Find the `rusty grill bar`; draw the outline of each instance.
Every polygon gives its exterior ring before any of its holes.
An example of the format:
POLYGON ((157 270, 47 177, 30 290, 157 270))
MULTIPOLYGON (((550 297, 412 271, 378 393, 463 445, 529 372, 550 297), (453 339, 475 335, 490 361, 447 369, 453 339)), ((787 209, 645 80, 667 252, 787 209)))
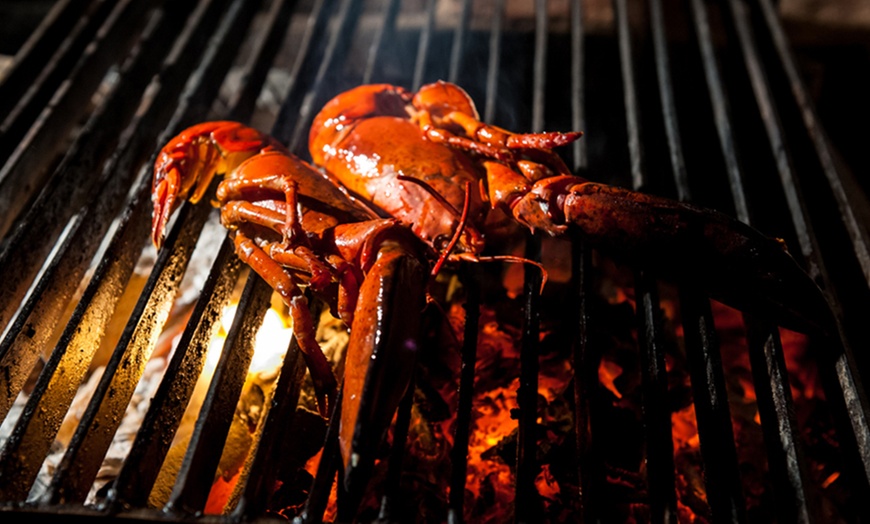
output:
MULTIPOLYGON (((703 202, 725 208, 743 222, 778 228, 829 298, 839 322, 840 342, 816 349, 853 498, 845 510, 860 515, 860 498, 870 490, 870 424, 854 348, 862 341, 840 298, 866 300, 870 281, 866 227, 857 217, 867 211, 847 166, 835 162, 770 0, 690 0, 677 17, 675 3, 613 0, 613 24, 604 34, 589 35, 581 1, 554 15, 555 2, 536 0, 531 29, 514 29, 506 0, 202 0, 193 2, 59 0, 0 83, 0 418, 6 418, 57 326, 65 326, 0 454, 0 514, 184 521, 201 516, 251 357, 252 339, 268 306, 270 290, 255 274, 248 277, 236 315, 165 512, 147 510, 147 499, 201 370, 221 311, 243 269, 225 240, 123 467, 99 508, 82 505, 160 333, 204 224, 209 219, 210 204, 183 205, 92 399, 44 496, 23 504, 148 240, 150 172, 156 148, 182 129, 205 118, 250 121, 268 72, 284 48, 296 53, 271 134, 307 159, 306 134, 315 113, 332 96, 359 83, 388 82, 413 88, 444 77, 465 87, 484 109, 485 120, 514 129, 573 129, 588 131, 586 137, 565 154, 576 172, 593 179, 691 200, 704 176, 721 176, 733 199, 703 202), (778 175, 787 218, 754 209, 747 158, 763 160, 778 175), (799 187, 824 182, 838 212, 846 246, 821 241, 814 232, 815 201, 799 187), (214 103, 243 41, 249 53, 239 72, 241 80, 222 106, 214 103), (711 132, 698 139, 679 126, 681 111, 704 113, 711 132), (689 146, 708 139, 722 159, 710 175, 689 146), (704 79, 705 101, 683 100, 684 78, 704 79), (768 143, 751 143, 739 135, 749 123, 757 123, 768 143), (618 85, 623 98, 605 109, 595 97, 618 85), (89 280, 69 318, 61 317, 81 281, 89 280), (679 46, 668 38, 675 29, 689 29, 690 41, 679 46), (617 67, 603 67, 590 50, 608 53, 617 67), (99 83, 115 76, 103 96, 91 102, 99 83), (487 29, 472 24, 475 16, 492 15, 487 29), (567 22, 567 29, 553 30, 552 16, 567 22), (625 118, 604 122, 602 112, 615 112, 625 118), (611 131, 624 145, 600 140, 611 131)), ((723 367, 709 300, 693 289, 678 290, 711 518, 716 522, 747 522, 723 367)), ((784 522, 824 522, 808 477, 778 328, 745 317, 748 349, 779 520, 784 522)), ((657 276, 634 267, 648 492, 644 495, 654 522, 677 522, 674 453, 657 276)), ((564 318, 576 326, 573 346, 577 521, 593 522, 603 513, 604 466, 597 455, 596 428, 603 423, 594 405, 596 350, 590 346, 593 252, 579 240, 572 244, 572 287, 577 299, 564 318)), ((266 520, 271 487, 281 473, 273 457, 285 448, 297 426, 294 418, 305 368, 294 340, 286 354, 270 408, 257 427, 258 442, 245 465, 233 512, 226 519, 266 520)), ((526 270, 516 466, 515 520, 536 521, 538 339, 541 313, 538 270, 526 270)), ((447 520, 462 522, 481 291, 475 285, 480 266, 460 269, 468 294, 447 520)), ((320 522, 337 474, 341 478, 336 409, 327 423, 322 457, 298 522, 320 522)), ((408 518, 397 511, 414 384, 400 405, 379 519, 408 518)), ((352 521, 363 492, 345 493, 339 481, 338 521, 352 521)), ((527 255, 538 259, 548 243, 528 237, 527 255)))

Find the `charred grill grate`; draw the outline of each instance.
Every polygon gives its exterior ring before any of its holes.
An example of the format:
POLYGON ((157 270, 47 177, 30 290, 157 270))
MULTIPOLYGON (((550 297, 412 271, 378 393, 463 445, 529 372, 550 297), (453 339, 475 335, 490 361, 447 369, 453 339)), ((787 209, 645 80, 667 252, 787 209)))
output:
MULTIPOLYGON (((841 343, 815 348, 851 492, 842 514, 856 516, 870 476, 870 433, 865 396, 852 349, 865 340, 845 306, 866 302, 870 272, 864 202, 845 165, 837 163, 812 107, 771 1, 615 2, 605 27, 590 32, 583 4, 537 1, 527 17, 508 2, 360 0, 159 2, 155 1, 59 0, 0 83, 0 192, 2 247, 0 254, 0 414, 5 419, 43 353, 42 368, 0 454, 0 511, 7 515, 28 514, 187 521, 203 510, 251 358, 252 340, 269 302, 270 290, 257 276, 248 280, 165 513, 146 509, 147 498, 205 361, 205 350, 242 269, 227 241, 221 246, 174 355, 118 477, 99 508, 83 504, 164 324, 211 208, 184 204, 50 484, 38 500, 23 504, 148 240, 150 171, 155 149, 186 126, 208 118, 250 120, 270 67, 294 57, 271 133, 305 158, 307 130, 316 111, 335 94, 360 83, 387 82, 414 88, 442 77, 462 84, 482 106, 485 120, 516 129, 583 129, 588 135, 566 153, 577 172, 599 180, 730 210, 737 218, 783 237, 829 297, 841 326, 841 343), (238 81, 218 105, 218 91, 233 66, 238 81), (244 41, 245 61, 232 63, 244 41), (69 319, 59 314, 76 297, 69 319), (80 296, 73 295, 83 278, 89 283, 80 296), (816 218, 824 211, 840 218, 816 218), (756 208, 770 198, 770 209, 756 208)), ((746 522, 747 516, 721 358, 709 300, 691 288, 678 290, 710 513, 714 521, 746 522)), ((745 318, 751 367, 779 521, 824 521, 806 468, 778 329, 757 319, 745 318)), ((670 406, 657 280, 642 268, 634 268, 649 514, 655 522, 675 522, 678 514, 670 406)), ((592 388, 598 363, 588 339, 595 312, 588 309, 594 253, 577 241, 571 246, 576 301, 565 320, 576 325, 574 400, 578 520, 592 521, 602 514, 603 466, 596 452, 596 419, 592 388)), ((294 344, 290 344, 267 416, 258 425, 259 442, 247 463, 231 519, 263 519, 278 472, 277 460, 291 438, 304 367, 294 344)), ((536 418, 540 305, 538 272, 526 271, 519 399, 515 520, 534 521, 538 516, 536 418)), ((461 268, 469 295, 450 482, 449 521, 462 521, 480 298, 473 275, 482 268, 461 268)), ((323 453, 300 519, 312 523, 322 519, 339 465, 336 423, 327 425, 323 453)), ((379 516, 386 521, 407 519, 398 512, 403 444, 392 449, 379 516)), ((399 407, 393 441, 405 443, 414 387, 399 407)), ((339 493, 338 520, 351 520, 363 493, 339 493)), ((529 237, 527 252, 538 257, 548 244, 529 237)))

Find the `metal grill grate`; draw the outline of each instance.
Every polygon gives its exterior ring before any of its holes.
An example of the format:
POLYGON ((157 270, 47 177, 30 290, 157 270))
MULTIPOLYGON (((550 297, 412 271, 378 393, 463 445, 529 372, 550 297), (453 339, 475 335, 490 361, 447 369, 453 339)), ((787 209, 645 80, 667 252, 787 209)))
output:
MULTIPOLYGON (((156 147, 189 125, 211 117, 250 121, 270 68, 294 58, 271 133, 306 158, 305 137, 316 111, 335 94, 361 83, 386 82, 413 88, 442 77, 463 85, 484 110, 485 120, 512 129, 582 129, 588 134, 567 153, 575 171, 589 178, 717 207, 786 241, 834 305, 840 341, 814 345, 852 493, 843 514, 857 516, 870 479, 870 428, 855 348, 866 338, 843 304, 867 303, 870 271, 864 199, 846 166, 835 162, 770 0, 672 3, 614 0, 608 26, 589 33, 583 4, 537 0, 528 15, 504 0, 479 1, 314 0, 310 2, 222 0, 192 2, 59 0, 0 83, 0 234, 0 330, 0 417, 6 418, 43 353, 48 356, 0 454, 0 512, 11 515, 189 520, 203 510, 253 351, 252 339, 268 306, 271 290, 256 276, 249 277, 167 507, 163 512, 146 509, 148 496, 203 366, 206 348, 242 269, 227 241, 220 247, 184 333, 120 473, 99 508, 83 504, 169 313, 211 207, 183 205, 90 402, 43 497, 23 505, 148 239, 150 174, 156 147), (231 69, 239 80, 219 104, 214 102, 231 69), (57 313, 77 299, 69 319, 57 313), (65 324, 56 343, 51 334, 65 324)), ((709 300, 694 289, 678 290, 710 515, 716 521, 748 521, 720 352, 709 300)), ((779 521, 825 521, 807 473, 778 328, 745 316, 753 378, 779 521)), ((676 522, 678 510, 668 384, 656 274, 634 267, 649 513, 654 522, 676 522)), ((592 404, 598 361, 589 345, 592 250, 577 240, 571 247, 575 297, 566 321, 574 324, 574 422, 577 458, 577 520, 590 522, 602 515, 603 466, 596 452, 596 411, 592 404)), ((257 431, 259 442, 245 468, 232 519, 263 519, 279 466, 274 459, 292 433, 304 367, 294 342, 286 354, 272 405, 257 431)), ((538 514, 536 439, 540 283, 538 271, 527 271, 519 398, 515 520, 535 521, 538 514)), ((461 269, 469 294, 447 519, 462 522, 480 299, 475 266, 461 269)), ((300 520, 313 523, 322 519, 339 465, 337 422, 327 426, 323 453, 300 520)), ((403 444, 392 449, 379 518, 405 520, 398 512, 403 444)), ((399 407, 393 441, 406 442, 414 386, 399 407)), ((362 491, 339 495, 338 520, 352 521, 362 491)), ((530 236, 527 253, 539 258, 547 243, 530 236)))

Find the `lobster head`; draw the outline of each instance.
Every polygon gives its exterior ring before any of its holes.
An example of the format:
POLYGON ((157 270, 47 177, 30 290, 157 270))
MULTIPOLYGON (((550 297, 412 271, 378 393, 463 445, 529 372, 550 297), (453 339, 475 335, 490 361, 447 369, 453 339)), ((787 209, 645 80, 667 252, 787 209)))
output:
POLYGON ((154 209, 152 221, 152 241, 158 249, 162 246, 166 225, 173 212, 184 199, 197 203, 203 196, 216 176, 232 171, 246 159, 259 152, 271 150, 286 151, 278 141, 240 123, 228 121, 215 121, 192 126, 174 138, 161 150, 155 163, 152 190, 154 209))
POLYGON ((360 86, 340 94, 328 102, 315 117, 309 133, 309 147, 314 163, 322 165, 324 148, 330 148, 339 141, 353 128, 353 124, 361 120, 376 116, 393 116, 405 118, 409 116, 407 111, 413 96, 401 87, 388 84, 373 84, 360 86))

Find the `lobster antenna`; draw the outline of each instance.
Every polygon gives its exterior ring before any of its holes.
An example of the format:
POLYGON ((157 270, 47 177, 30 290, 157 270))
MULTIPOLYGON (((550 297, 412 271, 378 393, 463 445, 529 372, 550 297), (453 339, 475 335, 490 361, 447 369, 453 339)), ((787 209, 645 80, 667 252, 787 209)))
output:
POLYGON ((548 272, 542 264, 536 261, 526 258, 510 255, 494 255, 490 256, 485 256, 477 257, 477 262, 488 262, 503 261, 513 263, 520 263, 533 265, 541 271, 542 277, 542 281, 539 293, 542 294, 548 279, 548 272))
MULTIPOLYGON (((439 193, 426 182, 425 181, 404 175, 397 175, 397 178, 402 181, 410 182, 420 186, 447 209, 454 217, 460 217, 461 213, 439 193)), ((466 206, 468 202, 468 187, 466 187, 466 206)), ((471 183, 468 181, 467 185, 471 183)))
POLYGON ((446 260, 458 241, 462 233, 466 227, 470 206, 471 181, 466 181, 465 195, 465 199, 462 212, 457 229, 447 246, 440 256, 432 271, 431 276, 434 278, 438 273, 446 260))

